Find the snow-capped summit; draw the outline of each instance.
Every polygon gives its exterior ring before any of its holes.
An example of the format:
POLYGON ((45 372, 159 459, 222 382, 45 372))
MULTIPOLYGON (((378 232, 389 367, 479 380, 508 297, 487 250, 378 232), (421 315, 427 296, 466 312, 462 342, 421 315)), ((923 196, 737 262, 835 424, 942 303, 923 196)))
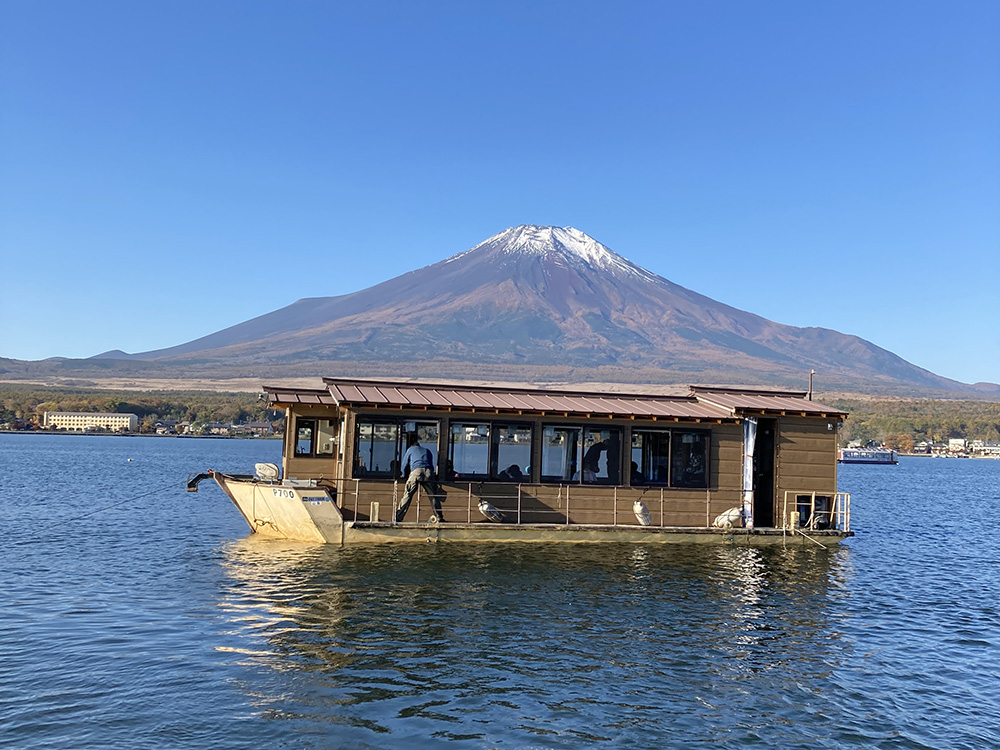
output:
POLYGON ((609 271, 615 274, 624 274, 652 277, 649 271, 634 264, 585 233, 573 227, 565 227, 530 225, 521 225, 509 228, 489 238, 473 248, 450 259, 455 260, 469 255, 486 254, 517 256, 547 260, 562 258, 575 265, 580 265, 591 270, 609 271))
POLYGON ((562 228, 551 226, 522 225, 510 228, 491 237, 477 247, 489 245, 502 247, 505 252, 522 252, 538 254, 545 254, 556 252, 581 258, 594 266, 605 266, 614 264, 616 260, 624 260, 605 246, 583 232, 571 227, 562 228))

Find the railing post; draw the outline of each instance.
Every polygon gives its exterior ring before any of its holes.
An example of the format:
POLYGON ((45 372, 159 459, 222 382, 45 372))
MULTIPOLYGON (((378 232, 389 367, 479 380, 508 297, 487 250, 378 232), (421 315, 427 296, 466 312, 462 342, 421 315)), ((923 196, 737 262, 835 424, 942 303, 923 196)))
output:
POLYGON ((517 523, 520 524, 521 522, 522 496, 522 486, 519 482, 518 486, 517 507, 517 523))
POLYGON ((467 522, 471 524, 471 516, 472 498, 471 481, 468 486, 468 513, 467 522))
POLYGON ((567 484, 566 489, 567 489, 566 496, 566 501, 565 524, 569 526, 570 520, 569 521, 570 499, 570 488, 567 484))
POLYGON ((617 527, 617 508, 618 504, 617 491, 617 485, 614 489, 614 500, 613 521, 613 525, 617 527))

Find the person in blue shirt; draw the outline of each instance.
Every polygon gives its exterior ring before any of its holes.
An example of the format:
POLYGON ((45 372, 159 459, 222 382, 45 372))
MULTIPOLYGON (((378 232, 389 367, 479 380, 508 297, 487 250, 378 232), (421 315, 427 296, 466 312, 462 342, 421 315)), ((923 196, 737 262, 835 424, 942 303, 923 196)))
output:
POLYGON ((431 499, 435 520, 443 522, 438 495, 438 489, 434 476, 433 456, 430 450, 420 446, 416 433, 410 433, 407 442, 407 449, 402 460, 403 475, 407 477, 404 494, 395 517, 397 524, 403 520, 418 485, 424 485, 431 499))

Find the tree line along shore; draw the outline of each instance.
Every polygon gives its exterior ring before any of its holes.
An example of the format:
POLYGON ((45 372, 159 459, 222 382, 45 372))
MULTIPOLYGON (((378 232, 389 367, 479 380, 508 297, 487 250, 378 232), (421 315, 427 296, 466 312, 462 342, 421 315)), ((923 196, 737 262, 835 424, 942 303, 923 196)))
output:
POLYGON ((283 431, 284 411, 269 410, 255 393, 223 393, 199 391, 129 392, 103 391, 4 384, 0 386, 0 430, 42 429, 45 412, 69 412, 135 414, 138 418, 138 433, 143 434, 156 434, 158 422, 166 421, 187 423, 192 434, 200 434, 207 425, 226 424, 269 423, 276 432, 283 431))
MULTIPOLYGON (((45 412, 133 413, 139 418, 139 433, 155 433, 157 421, 168 420, 189 423, 192 433, 209 424, 271 423, 277 433, 283 429, 283 411, 268 410, 256 393, 238 392, 225 393, 205 391, 121 391, 9 384, 0 384, 0 424, 9 429, 36 429, 42 426, 45 412)), ((903 452, 910 452, 918 442, 937 443, 959 438, 995 443, 1000 441, 1000 403, 978 400, 824 397, 818 393, 817 400, 850 413, 840 431, 841 442, 874 440, 903 452)))
POLYGON ((903 453, 911 453, 917 443, 946 443, 953 438, 992 443, 1000 442, 1000 403, 976 400, 926 399, 894 398, 890 399, 844 398, 825 399, 818 397, 819 401, 849 412, 840 433, 841 443, 876 441, 903 453))

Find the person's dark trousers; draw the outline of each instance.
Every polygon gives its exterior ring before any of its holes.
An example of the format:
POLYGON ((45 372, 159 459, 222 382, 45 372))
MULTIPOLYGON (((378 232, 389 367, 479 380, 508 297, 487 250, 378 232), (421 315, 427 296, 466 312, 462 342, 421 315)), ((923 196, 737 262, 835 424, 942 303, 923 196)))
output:
POLYGON ((439 521, 443 520, 441 512, 440 500, 438 496, 438 486, 430 469, 424 468, 418 468, 411 471, 406 483, 403 497, 396 514, 395 519, 397 523, 402 521, 416 491, 418 485, 423 485, 430 496, 435 515, 439 521))

